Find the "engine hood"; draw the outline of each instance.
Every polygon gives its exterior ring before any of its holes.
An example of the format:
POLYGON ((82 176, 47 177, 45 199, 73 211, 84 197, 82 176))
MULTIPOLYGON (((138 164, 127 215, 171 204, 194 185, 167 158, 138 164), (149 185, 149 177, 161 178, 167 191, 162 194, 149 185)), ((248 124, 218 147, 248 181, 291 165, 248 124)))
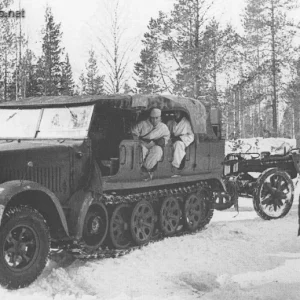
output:
POLYGON ((78 142, 74 143, 74 141, 70 142, 61 142, 50 140, 52 141, 39 141, 23 140, 19 142, 16 140, 12 141, 8 141, 0 140, 0 155, 8 152, 12 153, 15 152, 35 150, 50 149, 54 151, 60 149, 62 149, 68 147, 72 147, 72 145, 76 146, 76 144, 80 144, 78 142))

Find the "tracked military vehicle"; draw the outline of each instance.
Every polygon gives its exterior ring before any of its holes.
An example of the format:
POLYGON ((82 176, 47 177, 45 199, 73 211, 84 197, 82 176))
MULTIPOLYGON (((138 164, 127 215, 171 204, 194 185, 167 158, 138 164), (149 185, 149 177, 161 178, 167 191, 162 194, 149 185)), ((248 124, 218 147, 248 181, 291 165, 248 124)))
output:
POLYGON ((113 96, 42 97, 0 104, 0 284, 12 289, 26 286, 33 282, 42 271, 52 249, 68 249, 73 253, 84 255, 93 255, 112 248, 124 250, 137 245, 144 245, 157 236, 161 237, 196 231, 208 224, 212 216, 215 202, 229 198, 221 178, 224 153, 224 142, 221 138, 221 125, 218 110, 211 111, 208 103, 181 97, 153 95, 117 95, 113 96), (134 140, 131 135, 131 126, 148 117, 147 113, 152 106, 162 109, 162 121, 166 122, 172 118, 175 110, 184 111, 190 120, 196 139, 187 149, 180 177, 172 177, 171 163, 173 152, 172 143, 168 144, 163 148, 164 153, 151 180, 146 180, 141 172, 142 154, 140 141, 134 140))

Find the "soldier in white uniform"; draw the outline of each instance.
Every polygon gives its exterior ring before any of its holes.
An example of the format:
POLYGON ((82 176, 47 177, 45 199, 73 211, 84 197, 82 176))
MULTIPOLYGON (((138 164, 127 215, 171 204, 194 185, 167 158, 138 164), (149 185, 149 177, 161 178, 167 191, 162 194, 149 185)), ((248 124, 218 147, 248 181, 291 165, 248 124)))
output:
POLYGON ((175 111, 175 119, 168 122, 168 127, 171 133, 171 140, 173 144, 174 152, 172 164, 174 173, 178 173, 178 170, 181 164, 182 160, 186 154, 186 149, 194 140, 194 134, 192 130, 191 125, 188 119, 184 117, 183 112, 179 111, 175 111))
MULTIPOLYGON (((170 137, 170 133, 168 128, 165 124, 161 122, 161 110, 157 108, 151 109, 149 119, 140 122, 132 128, 132 135, 135 140, 140 140, 142 144, 143 156, 143 169, 149 172, 152 172, 154 168, 162 157, 163 153, 163 148, 167 143, 170 137)), ((150 177, 153 175, 149 173, 150 177)))

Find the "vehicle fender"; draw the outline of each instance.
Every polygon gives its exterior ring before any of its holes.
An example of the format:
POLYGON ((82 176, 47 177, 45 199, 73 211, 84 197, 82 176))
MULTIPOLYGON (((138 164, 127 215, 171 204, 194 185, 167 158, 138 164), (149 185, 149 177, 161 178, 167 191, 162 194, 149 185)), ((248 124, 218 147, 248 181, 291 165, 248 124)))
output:
POLYGON ((55 195, 55 194, 45 187, 38 183, 26 180, 21 181, 19 180, 15 180, 0 184, 0 223, 1 223, 3 215, 5 208, 10 201, 16 196, 24 192, 33 191, 37 191, 45 193, 51 200, 55 207, 59 216, 64 230, 67 236, 69 234, 68 227, 65 215, 62 207, 59 200, 55 195))
POLYGON ((69 203, 70 213, 68 220, 68 223, 70 231, 70 235, 74 237, 79 240, 82 236, 84 221, 89 208, 95 199, 94 193, 90 191, 79 190, 72 196, 69 203))

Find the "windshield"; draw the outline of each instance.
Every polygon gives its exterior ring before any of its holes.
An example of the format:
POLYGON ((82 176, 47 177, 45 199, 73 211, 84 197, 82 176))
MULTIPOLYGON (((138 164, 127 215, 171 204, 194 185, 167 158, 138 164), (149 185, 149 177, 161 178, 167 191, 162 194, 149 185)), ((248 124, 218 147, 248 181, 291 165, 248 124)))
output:
POLYGON ((41 109, 28 109, 24 110, 18 109, 0 109, 0 138, 34 138, 37 128, 39 118, 41 109))
POLYGON ((6 138, 4 139, 15 138, 83 138, 87 136, 94 105, 89 106, 51 108, 39 109, 0 109, 0 138, 6 138))
POLYGON ((75 107, 67 108, 69 107, 57 108, 48 108, 44 110, 37 138, 79 138, 86 137, 87 135, 93 109, 93 106, 85 106, 83 107, 75 107))

